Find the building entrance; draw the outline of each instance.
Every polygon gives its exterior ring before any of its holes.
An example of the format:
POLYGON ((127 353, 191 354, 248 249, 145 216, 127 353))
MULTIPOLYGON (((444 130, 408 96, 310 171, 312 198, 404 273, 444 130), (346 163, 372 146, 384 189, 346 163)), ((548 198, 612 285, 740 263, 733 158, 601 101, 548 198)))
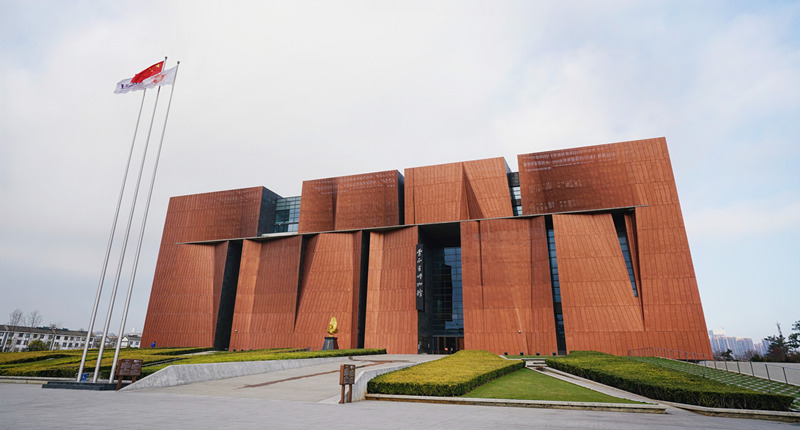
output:
POLYGON ((432 353, 435 354, 451 354, 463 349, 464 349, 464 337, 444 336, 434 336, 434 347, 432 353))
POLYGON ((420 244, 422 244, 423 256, 422 280, 423 286, 422 309, 418 308, 418 319, 419 353, 451 354, 464 348, 463 296, 462 291, 462 270, 459 223, 420 227, 420 244))

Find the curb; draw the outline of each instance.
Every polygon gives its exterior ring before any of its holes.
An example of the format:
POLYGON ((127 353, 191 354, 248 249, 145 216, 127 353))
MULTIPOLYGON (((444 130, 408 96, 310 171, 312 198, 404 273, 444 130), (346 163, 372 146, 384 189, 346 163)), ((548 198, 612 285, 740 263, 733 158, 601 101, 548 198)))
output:
POLYGON ((393 395, 380 394, 366 394, 366 400, 395 401, 446 404, 462 405, 485 406, 518 407, 577 410, 642 413, 666 414, 666 408, 660 405, 640 404, 626 404, 583 402, 570 402, 500 399, 466 398, 458 398, 423 396, 393 395))
POLYGON ((794 423, 800 423, 800 412, 773 411, 738 409, 714 408, 669 402, 663 401, 659 401, 673 407, 708 416, 735 418, 740 418, 766 420, 794 423))
POLYGON ((75 378, 53 377, 37 377, 15 376, 0 376, 0 383, 8 383, 31 384, 41 384, 53 381, 67 382, 68 381, 75 381, 75 378))
POLYGON ((345 363, 349 362, 351 358, 345 357, 330 357, 299 359, 213 363, 174 365, 164 368, 121 389, 120 391, 132 391, 142 389, 160 388, 250 375, 337 362, 345 363))

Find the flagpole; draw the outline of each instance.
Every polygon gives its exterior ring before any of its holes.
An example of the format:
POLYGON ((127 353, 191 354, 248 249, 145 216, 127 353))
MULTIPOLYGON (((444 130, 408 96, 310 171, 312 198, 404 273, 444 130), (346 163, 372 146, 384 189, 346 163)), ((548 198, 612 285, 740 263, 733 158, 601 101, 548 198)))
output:
POLYGON ((84 369, 90 342, 93 336, 93 327, 95 322, 105 276, 111 251, 115 231, 118 219, 129 169, 131 162, 142 111, 145 99, 146 89, 144 90, 142 98, 131 145, 123 179, 119 194, 118 201, 106 250, 99 283, 87 333, 87 338, 85 343, 76 381, 80 383, 82 374, 84 369))
MULTIPOLYGON (((110 301, 101 341, 100 347, 93 377, 93 382, 97 382, 99 374, 103 351, 114 306, 115 298, 119 283, 131 227, 135 210, 135 206, 137 198, 146 159, 148 147, 158 103, 161 87, 158 88, 156 98, 146 141, 142 156, 142 159, 129 215, 125 234, 123 242, 110 301)), ((117 343, 120 340, 118 335, 117 343)), ((166 64, 166 56, 164 62, 166 64)))
MULTIPOLYGON (((130 280, 127 293, 124 309, 119 332, 121 336, 124 331, 130 303, 131 296, 138 264, 150 204, 153 191, 166 128, 178 72, 180 61, 178 61, 176 67, 164 123, 160 140, 155 159, 151 181, 142 221, 139 237, 130 280)), ((110 373, 109 382, 114 382, 114 374, 118 360, 121 342, 119 338, 117 343, 110 373)))

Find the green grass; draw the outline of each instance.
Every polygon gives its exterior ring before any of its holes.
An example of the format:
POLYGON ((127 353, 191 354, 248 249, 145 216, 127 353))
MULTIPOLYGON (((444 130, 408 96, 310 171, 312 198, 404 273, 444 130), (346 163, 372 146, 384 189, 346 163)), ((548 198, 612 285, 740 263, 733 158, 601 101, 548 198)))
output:
POLYGON ((459 396, 465 394, 476 387, 488 381, 511 372, 524 366, 522 361, 505 359, 486 351, 473 351, 465 350, 440 359, 381 375, 371 380, 368 384, 368 392, 373 393, 432 396, 459 396))
POLYGON ((513 373, 500 377, 481 386, 463 396, 471 398, 534 400, 609 403, 641 403, 635 401, 618 398, 591 390, 538 372, 530 369, 521 369, 513 373))
POLYGON ((233 362, 281 360, 348 356, 363 355, 386 354, 385 349, 359 349, 339 350, 317 351, 300 351, 284 349, 280 350, 270 349, 272 350, 258 350, 242 352, 217 352, 207 355, 199 355, 183 359, 175 363, 167 363, 147 368, 143 368, 143 375, 151 374, 168 366, 173 365, 199 364, 233 362))
POLYGON ((628 359, 660 366, 699 376, 727 384, 766 393, 775 393, 787 395, 794 397, 794 401, 791 408, 795 410, 800 410, 800 387, 798 386, 782 383, 748 375, 740 374, 711 367, 706 367, 691 363, 667 359, 651 357, 628 357, 628 359))
MULTIPOLYGON (((142 376, 146 376, 170 365, 248 361, 255 361, 310 358, 355 355, 382 354, 386 352, 382 349, 368 349, 321 351, 299 351, 287 348, 261 350, 242 352, 214 352, 202 355, 193 355, 198 352, 209 351, 209 348, 126 348, 120 350, 120 359, 130 358, 143 360, 142 376)), ((26 352, 0 353, 0 376, 64 377, 75 377, 78 371, 83 350, 67 350, 63 351, 26 352)), ((113 360, 114 348, 104 350, 100 368, 100 378, 108 378, 113 360)), ((94 371, 98 354, 98 349, 88 351, 84 372, 90 373, 94 371)))
MULTIPOLYGON (((0 375, 5 376, 60 377, 76 377, 79 368, 83 350, 62 350, 60 351, 18 352, 0 354, 0 375)), ((188 354, 200 351, 207 350, 207 348, 159 348, 151 349, 125 348, 120 350, 119 359, 130 358, 142 359, 145 366, 149 364, 179 359, 188 354)), ((102 376, 108 377, 115 352, 113 348, 104 350, 100 368, 102 376)), ((88 350, 85 368, 84 372, 93 372, 94 370, 99 350, 88 350)))
POLYGON ((575 351, 564 357, 548 358, 545 363, 550 367, 651 398, 708 407, 773 410, 789 410, 793 397, 772 393, 763 393, 741 387, 726 384, 700 376, 653 364, 597 352, 575 351))

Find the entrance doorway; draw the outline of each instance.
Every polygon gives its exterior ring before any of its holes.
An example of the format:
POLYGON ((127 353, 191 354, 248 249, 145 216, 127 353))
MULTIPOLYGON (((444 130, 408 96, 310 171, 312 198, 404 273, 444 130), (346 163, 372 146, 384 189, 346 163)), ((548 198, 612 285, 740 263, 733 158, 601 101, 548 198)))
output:
POLYGON ((464 337, 446 336, 434 336, 433 349, 433 354, 452 354, 463 349, 464 349, 464 337))

